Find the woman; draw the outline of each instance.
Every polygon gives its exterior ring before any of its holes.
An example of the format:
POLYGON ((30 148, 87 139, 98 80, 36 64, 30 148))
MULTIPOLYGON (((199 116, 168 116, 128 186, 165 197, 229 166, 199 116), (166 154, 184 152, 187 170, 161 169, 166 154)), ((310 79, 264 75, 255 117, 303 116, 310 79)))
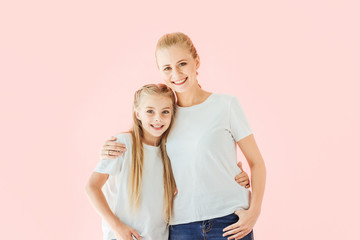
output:
MULTIPOLYGON (((188 36, 182 33, 173 33, 162 36, 159 40, 156 49, 156 57, 157 65, 164 81, 177 95, 177 114, 166 144, 168 154, 170 158, 178 191, 177 195, 174 201, 174 213, 170 223, 169 240, 181 239, 254 239, 252 230, 260 214, 265 185, 266 171, 264 162, 256 143, 250 127, 237 99, 231 96, 207 92, 200 87, 197 80, 197 71, 200 65, 200 59, 193 44, 188 36), (247 160, 251 171, 252 197, 246 188, 238 186, 233 180, 237 172, 236 165, 236 142, 247 160)), ((102 151, 103 155, 107 153, 114 155, 120 148, 107 144, 102 151)))

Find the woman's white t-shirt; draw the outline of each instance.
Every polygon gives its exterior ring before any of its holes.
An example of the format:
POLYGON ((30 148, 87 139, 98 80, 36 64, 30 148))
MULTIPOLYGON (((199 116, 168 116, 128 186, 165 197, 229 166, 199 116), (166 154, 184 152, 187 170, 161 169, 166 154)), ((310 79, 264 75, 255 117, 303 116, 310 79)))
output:
POLYGON ((176 183, 178 189, 178 193, 174 201, 174 216, 169 224, 181 224, 224 216, 234 212, 238 209, 248 209, 250 195, 249 190, 239 185, 233 178, 242 171, 237 167, 236 150, 236 142, 253 133, 240 104, 236 98, 232 96, 221 94, 212 94, 205 101, 200 104, 189 107, 177 107, 176 117, 167 140, 167 153, 170 158, 176 183))
MULTIPOLYGON (((144 159, 140 205, 137 212, 131 212, 130 203, 128 197, 128 186, 131 162, 132 160, 132 139, 130 133, 123 133, 116 136, 118 142, 125 144, 127 149, 123 156, 113 159, 106 159, 99 162, 94 171, 96 172, 109 174, 109 177, 102 189, 110 208, 113 212, 122 222, 136 230, 144 239, 153 240, 168 240, 168 230, 166 222, 164 221, 163 208, 164 187, 163 184, 163 165, 161 157, 161 152, 159 147, 143 144, 144 154, 144 159)), ((103 240, 115 239, 115 235, 107 223, 104 220, 102 224, 103 232, 103 240)))

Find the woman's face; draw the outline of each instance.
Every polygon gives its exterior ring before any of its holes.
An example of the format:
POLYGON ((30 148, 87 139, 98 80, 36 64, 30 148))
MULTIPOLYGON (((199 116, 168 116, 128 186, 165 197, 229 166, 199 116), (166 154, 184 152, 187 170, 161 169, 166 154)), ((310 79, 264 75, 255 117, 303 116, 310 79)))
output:
POLYGON ((167 86, 179 93, 188 91, 191 88, 198 85, 196 75, 197 70, 200 64, 199 58, 194 59, 189 51, 183 47, 175 45, 173 46, 159 49, 156 54, 157 58, 157 62, 161 75, 167 86))

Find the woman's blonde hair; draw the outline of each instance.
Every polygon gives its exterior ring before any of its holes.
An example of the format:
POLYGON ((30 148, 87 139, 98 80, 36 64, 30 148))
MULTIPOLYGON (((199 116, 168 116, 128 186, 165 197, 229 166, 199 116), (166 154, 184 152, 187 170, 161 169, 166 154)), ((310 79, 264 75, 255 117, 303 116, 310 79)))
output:
POLYGON ((162 36, 158 41, 156 46, 155 55, 159 49, 170 47, 176 45, 182 46, 183 47, 189 51, 195 60, 198 56, 197 51, 193 43, 189 37, 185 34, 180 32, 175 32, 173 33, 168 33, 162 36))
POLYGON ((156 95, 164 96, 170 98, 172 103, 171 119, 172 119, 168 129, 162 134, 159 145, 160 147, 163 166, 164 197, 164 215, 167 221, 169 221, 172 215, 174 195, 176 188, 176 186, 169 158, 166 151, 166 142, 169 132, 170 131, 175 113, 175 96, 172 90, 164 84, 150 84, 144 86, 135 92, 133 107, 133 126, 131 132, 133 145, 132 150, 132 160, 129 181, 129 199, 132 207, 138 208, 140 203, 143 167, 144 155, 143 146, 142 142, 144 135, 142 124, 140 120, 136 116, 136 112, 142 103, 143 96, 156 95))

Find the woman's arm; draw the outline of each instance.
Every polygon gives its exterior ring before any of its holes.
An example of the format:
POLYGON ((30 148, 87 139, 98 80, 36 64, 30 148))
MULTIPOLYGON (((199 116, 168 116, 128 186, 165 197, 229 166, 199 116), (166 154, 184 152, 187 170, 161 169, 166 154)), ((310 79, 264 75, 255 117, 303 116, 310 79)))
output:
POLYGON ((89 199, 91 203, 100 216, 106 221, 113 230, 118 238, 123 239, 127 239, 132 240, 131 234, 135 236, 137 239, 141 239, 140 235, 133 229, 126 225, 121 222, 117 217, 111 210, 102 191, 102 188, 110 175, 96 172, 93 172, 86 186, 86 192, 89 199))
POLYGON ((248 210, 256 212, 260 215, 263 197, 265 188, 266 176, 266 170, 265 163, 263 159, 259 149, 257 145, 253 134, 252 134, 238 141, 238 144, 240 148, 248 162, 250 169, 251 174, 252 192, 250 207, 248 210))
POLYGON ((235 212, 239 217, 239 221, 236 223, 229 226, 224 229, 224 236, 232 235, 227 239, 239 239, 247 235, 253 228, 261 212, 261 208, 265 187, 266 173, 266 169, 265 164, 257 145, 253 134, 251 134, 237 142, 240 148, 248 162, 250 169, 251 173, 252 193, 250 207, 248 210, 238 210, 235 212))
MULTIPOLYGON (((103 159, 113 159, 123 155, 126 150, 126 148, 124 144, 117 142, 116 143, 117 138, 113 136, 108 140, 105 143, 102 147, 100 153, 100 158, 103 159)), ((246 188, 250 188, 250 183, 248 175, 242 168, 242 163, 240 162, 236 165, 240 168, 242 172, 235 177, 235 181, 241 186, 243 186, 246 188)))

